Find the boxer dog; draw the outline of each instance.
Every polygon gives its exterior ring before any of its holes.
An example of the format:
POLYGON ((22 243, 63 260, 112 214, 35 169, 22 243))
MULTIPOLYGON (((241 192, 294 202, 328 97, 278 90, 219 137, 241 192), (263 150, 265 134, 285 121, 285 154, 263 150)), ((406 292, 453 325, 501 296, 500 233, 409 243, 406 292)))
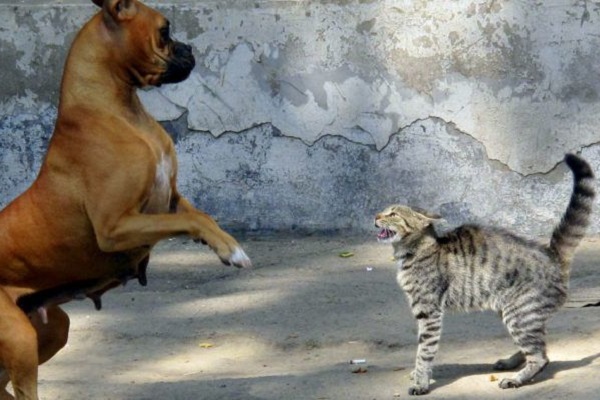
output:
POLYGON ((136 88, 179 82, 187 78, 196 63, 189 46, 171 39, 168 19, 136 0, 93 0, 101 9, 78 33, 68 55, 63 76, 56 125, 46 156, 38 176, 30 188, 0 212, 0 400, 14 399, 5 388, 11 381, 16 400, 37 399, 37 366, 46 361, 66 344, 70 320, 58 304, 89 296, 100 309, 100 294, 134 277, 146 284, 145 271, 152 247, 162 239, 183 234, 208 245, 224 263, 249 268, 251 262, 236 240, 222 230, 210 216, 194 208, 176 189, 177 161, 173 142, 162 127, 145 110, 136 94, 136 88))

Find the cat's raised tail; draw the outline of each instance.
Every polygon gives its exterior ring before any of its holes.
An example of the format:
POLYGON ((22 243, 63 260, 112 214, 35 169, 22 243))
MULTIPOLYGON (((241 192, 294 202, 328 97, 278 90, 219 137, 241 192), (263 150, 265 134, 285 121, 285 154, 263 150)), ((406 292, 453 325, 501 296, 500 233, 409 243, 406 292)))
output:
POLYGON ((574 178, 573 192, 571 196, 569 204, 559 224, 553 231, 550 243, 550 249, 557 254, 561 262, 562 277, 568 279, 571 260, 575 250, 585 235, 586 229, 589 224, 595 195, 595 185, 594 174, 589 164, 582 158, 573 154, 568 154, 564 157, 566 163, 572 171, 574 178))

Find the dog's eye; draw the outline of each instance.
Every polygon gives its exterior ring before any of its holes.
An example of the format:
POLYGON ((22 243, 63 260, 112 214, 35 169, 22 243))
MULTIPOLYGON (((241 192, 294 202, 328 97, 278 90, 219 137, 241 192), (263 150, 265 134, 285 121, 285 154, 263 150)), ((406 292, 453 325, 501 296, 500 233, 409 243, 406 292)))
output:
POLYGON ((170 41, 170 27, 168 23, 166 25, 161 28, 160 28, 159 32, 162 43, 165 45, 170 41))

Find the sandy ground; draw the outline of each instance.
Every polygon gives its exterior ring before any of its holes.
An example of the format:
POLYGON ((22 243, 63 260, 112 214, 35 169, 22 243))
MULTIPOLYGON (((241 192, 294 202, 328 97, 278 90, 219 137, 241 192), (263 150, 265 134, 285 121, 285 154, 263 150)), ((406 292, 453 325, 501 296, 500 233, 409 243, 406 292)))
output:
MULTIPOLYGON (((285 237, 245 237, 243 244, 256 266, 251 270, 240 270, 220 265, 215 256, 202 246, 178 238, 160 245, 151 260, 147 288, 132 282, 103 296, 104 309, 97 313, 89 300, 65 305, 73 322, 68 346, 40 369, 40 395, 42 399, 175 399, 280 400, 405 399, 416 348, 416 328, 403 295, 395 282, 395 267, 391 259, 391 246, 377 244, 371 236, 351 237, 329 236, 285 237), (352 359, 367 359, 366 373, 353 373, 352 359), (355 254, 347 259, 339 256, 345 250, 355 254)), ((447 315, 429 399, 600 399, 600 307, 562 309, 550 322, 548 335, 550 364, 533 385, 514 390, 499 390, 497 380, 509 374, 492 372, 491 363, 516 351, 497 316, 487 313, 447 315)), ((572 282, 573 293, 600 288, 600 239, 585 241, 575 261, 572 282)))

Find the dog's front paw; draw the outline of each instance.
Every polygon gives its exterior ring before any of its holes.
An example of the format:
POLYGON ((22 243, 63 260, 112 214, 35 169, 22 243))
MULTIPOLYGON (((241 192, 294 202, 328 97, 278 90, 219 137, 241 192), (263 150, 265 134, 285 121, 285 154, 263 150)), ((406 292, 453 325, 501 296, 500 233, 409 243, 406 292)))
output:
POLYGON ((230 236, 224 233, 225 237, 221 240, 209 241, 208 239, 204 239, 208 242, 208 245, 217 255, 223 264, 235 266, 239 268, 248 268, 252 267, 252 262, 240 245, 230 236))
POLYGON ((411 395, 424 395, 428 393, 429 393, 429 388, 428 386, 420 385, 411 385, 408 390, 408 394, 411 395))
POLYGON ((250 259, 245 252, 241 247, 236 247, 229 259, 229 263, 239 268, 248 268, 252 267, 252 263, 250 259))

